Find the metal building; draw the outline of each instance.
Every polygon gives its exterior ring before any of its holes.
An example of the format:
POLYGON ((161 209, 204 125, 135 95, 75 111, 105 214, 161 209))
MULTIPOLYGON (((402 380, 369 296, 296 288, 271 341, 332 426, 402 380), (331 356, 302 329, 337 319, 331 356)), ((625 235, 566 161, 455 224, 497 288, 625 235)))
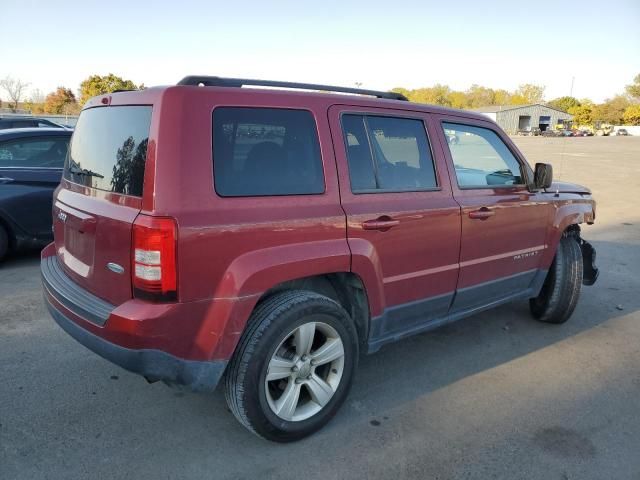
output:
POLYGON ((481 107, 473 110, 487 116, 493 120, 504 130, 510 134, 514 134, 520 131, 531 131, 537 128, 543 131, 553 128, 558 124, 563 124, 567 127, 573 119, 573 116, 564 111, 542 104, 530 104, 528 105, 500 106, 481 107))

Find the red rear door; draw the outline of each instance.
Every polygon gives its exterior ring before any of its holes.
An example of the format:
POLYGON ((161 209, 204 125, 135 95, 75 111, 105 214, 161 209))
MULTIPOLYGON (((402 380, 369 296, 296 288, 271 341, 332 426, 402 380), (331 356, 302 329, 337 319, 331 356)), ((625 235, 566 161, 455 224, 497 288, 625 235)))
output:
POLYGON ((381 281, 379 297, 375 297, 373 289, 368 288, 372 317, 370 340, 375 349, 376 341, 383 342, 390 337, 408 333, 425 325, 428 321, 445 316, 455 292, 458 275, 458 259, 460 244, 460 207, 453 198, 445 164, 440 154, 434 155, 431 145, 433 136, 427 114, 386 109, 340 106, 333 106, 329 114, 340 178, 341 201, 348 220, 348 239, 352 254, 352 269, 372 285, 381 281))
POLYGON ((117 306, 132 297, 131 274, 131 249, 132 225, 141 208, 152 108, 146 105, 135 105, 88 108, 82 112, 74 132, 61 184, 55 195, 53 211, 55 245, 59 261, 65 271, 76 283, 97 296, 117 306))

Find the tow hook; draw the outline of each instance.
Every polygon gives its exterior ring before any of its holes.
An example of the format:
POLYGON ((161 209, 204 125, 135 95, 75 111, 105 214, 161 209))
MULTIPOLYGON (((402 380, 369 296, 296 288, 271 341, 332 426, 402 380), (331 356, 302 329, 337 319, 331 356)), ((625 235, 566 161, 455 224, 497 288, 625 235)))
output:
POLYGON ((589 286, 595 283, 599 274, 599 270, 596 265, 596 250, 592 245, 581 238, 578 238, 583 258, 583 284, 589 286))

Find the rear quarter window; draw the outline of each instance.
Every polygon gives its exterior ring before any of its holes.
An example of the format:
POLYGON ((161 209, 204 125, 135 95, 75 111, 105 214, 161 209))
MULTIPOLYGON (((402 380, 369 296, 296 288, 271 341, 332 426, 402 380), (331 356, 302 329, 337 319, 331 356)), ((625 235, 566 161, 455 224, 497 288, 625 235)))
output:
POLYGON ((272 108, 220 107, 213 111, 213 153, 215 189, 218 195, 226 197, 319 194, 324 192, 324 176, 315 121, 310 111, 272 108))

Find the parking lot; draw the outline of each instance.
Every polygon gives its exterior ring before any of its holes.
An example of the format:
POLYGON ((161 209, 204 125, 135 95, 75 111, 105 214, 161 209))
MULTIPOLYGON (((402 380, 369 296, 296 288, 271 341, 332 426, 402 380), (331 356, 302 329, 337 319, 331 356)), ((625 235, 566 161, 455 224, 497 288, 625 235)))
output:
POLYGON ((596 246, 601 276, 594 287, 586 287, 571 321, 560 326, 537 323, 529 315, 526 302, 515 303, 384 348, 378 354, 362 358, 351 396, 328 427, 304 441, 287 445, 268 443, 248 433, 229 413, 221 391, 203 396, 171 389, 159 383, 151 385, 89 352, 56 326, 43 307, 37 251, 13 257, 0 266, 0 479, 146 479, 302 478, 306 479, 373 478, 455 478, 640 479, 640 276, 640 137, 539 138, 519 136, 515 141, 531 162, 552 162, 556 178, 591 186, 598 203, 596 225, 583 228, 583 236, 596 246))

